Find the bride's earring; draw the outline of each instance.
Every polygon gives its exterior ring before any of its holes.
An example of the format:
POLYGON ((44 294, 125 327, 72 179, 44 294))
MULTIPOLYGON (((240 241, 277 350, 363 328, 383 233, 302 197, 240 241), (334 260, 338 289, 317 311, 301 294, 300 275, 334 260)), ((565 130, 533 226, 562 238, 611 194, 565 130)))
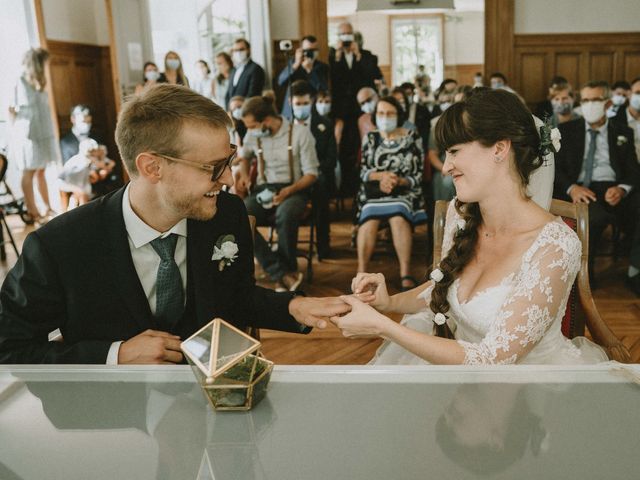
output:
POLYGON ((502 159, 499 155, 495 155, 494 158, 495 163, 499 163, 503 160, 502 159))

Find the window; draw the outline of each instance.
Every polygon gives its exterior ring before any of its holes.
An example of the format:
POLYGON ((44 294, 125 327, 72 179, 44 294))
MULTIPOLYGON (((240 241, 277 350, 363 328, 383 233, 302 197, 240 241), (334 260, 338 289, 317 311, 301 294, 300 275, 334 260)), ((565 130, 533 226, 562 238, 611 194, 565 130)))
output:
POLYGON ((424 17, 392 17, 391 21, 392 53, 392 80, 394 85, 398 85, 404 82, 413 82, 420 64, 425 66, 425 72, 430 76, 432 89, 437 87, 443 79, 444 62, 443 57, 443 29, 441 15, 424 17))
POLYGON ((206 58, 213 58, 220 52, 230 52, 235 38, 249 38, 247 3, 240 0, 207 0, 203 8, 199 9, 198 26, 199 36, 201 44, 201 52, 206 52, 206 58))

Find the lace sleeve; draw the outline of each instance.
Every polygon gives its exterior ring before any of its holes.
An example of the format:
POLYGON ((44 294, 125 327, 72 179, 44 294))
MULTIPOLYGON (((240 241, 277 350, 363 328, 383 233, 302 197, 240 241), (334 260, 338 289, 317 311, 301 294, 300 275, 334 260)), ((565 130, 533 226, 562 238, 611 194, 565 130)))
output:
POLYGON ((445 258, 448 252, 453 244, 453 239, 454 235, 457 230, 458 226, 458 221, 462 219, 462 218, 458 213, 455 207, 456 198, 450 201, 447 211, 444 230, 444 234, 442 250, 442 258, 445 258))
POLYGON ((548 224, 533 245, 524 256, 521 269, 517 274, 514 286, 508 298, 503 304, 487 334, 480 343, 459 342, 465 353, 464 364, 513 364, 523 357, 540 341, 556 318, 563 315, 570 291, 580 266, 581 245, 577 235, 564 224, 555 221, 548 224))

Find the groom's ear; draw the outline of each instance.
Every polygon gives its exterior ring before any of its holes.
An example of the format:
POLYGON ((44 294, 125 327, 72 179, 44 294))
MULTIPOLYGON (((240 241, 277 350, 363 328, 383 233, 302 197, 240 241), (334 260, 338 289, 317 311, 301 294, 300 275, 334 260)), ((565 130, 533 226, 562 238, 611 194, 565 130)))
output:
POLYGON ((136 165, 139 175, 145 178, 152 183, 157 183, 160 177, 160 167, 159 160, 156 156, 146 152, 143 152, 138 155, 135 160, 136 165))

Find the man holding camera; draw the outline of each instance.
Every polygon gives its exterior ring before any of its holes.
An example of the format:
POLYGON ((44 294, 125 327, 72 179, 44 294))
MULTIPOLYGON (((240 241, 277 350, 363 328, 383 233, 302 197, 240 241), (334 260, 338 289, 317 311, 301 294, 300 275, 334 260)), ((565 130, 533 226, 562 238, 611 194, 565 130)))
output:
POLYGON ((329 53, 334 111, 337 129, 341 129, 339 150, 342 175, 342 192, 348 194, 355 192, 358 182, 358 174, 356 170, 357 153, 360 146, 358 128, 358 118, 360 114, 360 106, 357 101, 356 97, 359 90, 364 87, 370 87, 376 90, 376 84, 382 80, 382 75, 378 65, 378 58, 370 52, 361 48, 356 41, 352 25, 346 22, 338 25, 339 39, 336 49, 329 53))
MULTIPOLYGON (((297 49, 293 60, 289 59, 288 64, 282 71, 278 78, 278 85, 282 87, 299 80, 304 80, 308 82, 316 92, 328 90, 329 74, 329 68, 328 64, 318 60, 318 50, 317 37, 308 35, 302 38, 301 47, 297 49)), ((284 101, 281 112, 288 120, 292 120, 292 113, 289 94, 289 89, 287 88, 284 101)), ((283 43, 281 47, 287 47, 291 46, 283 43)))

